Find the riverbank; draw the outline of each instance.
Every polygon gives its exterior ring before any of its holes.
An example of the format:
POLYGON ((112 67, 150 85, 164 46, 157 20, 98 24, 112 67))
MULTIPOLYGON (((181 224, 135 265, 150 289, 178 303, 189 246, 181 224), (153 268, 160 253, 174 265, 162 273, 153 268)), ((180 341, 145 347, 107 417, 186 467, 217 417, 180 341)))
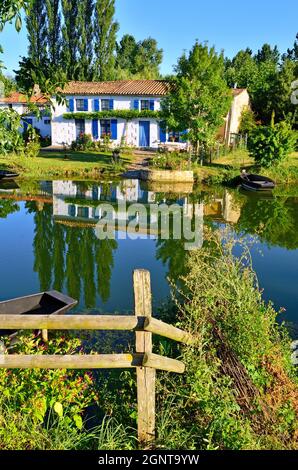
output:
MULTIPOLYGON (((137 167, 143 168, 139 161, 147 160, 146 154, 141 157, 139 153, 125 154, 121 155, 120 164, 113 163, 111 152, 102 153, 86 151, 75 152, 69 151, 42 150, 39 156, 35 158, 14 155, 0 156, 0 169, 8 168, 19 173, 21 177, 28 178, 43 179, 64 178, 97 179, 105 176, 120 176, 129 169, 137 167)), ((205 164, 201 166, 197 163, 192 164, 195 180, 199 183, 216 184, 227 183, 237 176, 243 167, 248 171, 256 171, 272 178, 278 184, 298 184, 298 152, 292 154, 287 161, 275 168, 265 169, 256 168, 252 159, 246 150, 238 150, 214 160, 211 164, 205 164)))
POLYGON ((62 177, 70 178, 75 177, 86 179, 96 179, 105 175, 103 174, 120 175, 132 162, 134 157, 131 155, 121 155, 121 159, 119 163, 115 164, 112 159, 112 155, 110 152, 104 153, 85 151, 76 152, 68 151, 50 151, 42 150, 39 156, 35 158, 26 157, 17 155, 0 156, 0 168, 9 168, 19 173, 21 177, 27 178, 44 179, 50 179, 62 177))
MULTIPOLYGON (((158 372, 157 415, 157 436, 156 447, 165 450, 197 450, 298 449, 298 387, 297 374, 290 360, 290 342, 286 332, 276 324, 277 313, 271 306, 264 303, 255 275, 250 265, 248 248, 239 241, 243 257, 233 257, 234 245, 226 233, 225 244, 218 233, 212 234, 207 231, 204 238, 209 243, 203 248, 186 254, 180 284, 184 288, 175 294, 178 305, 167 304, 160 311, 160 318, 191 332, 198 339, 194 346, 178 346, 169 340, 161 342, 155 337, 154 352, 180 358, 186 365, 186 372, 181 376, 158 372)), ((133 371, 87 374, 81 371, 58 371, 24 370, 8 371, 0 368, 0 449, 82 449, 121 450, 136 449, 136 377, 133 371), (18 388, 17 396, 13 393, 18 388)), ((20 344, 15 346, 14 353, 31 354, 73 354, 86 347, 91 337, 88 333, 82 339, 51 333, 48 345, 43 345, 39 338, 24 333, 20 344)), ((117 342, 114 335, 98 335, 91 338, 93 351, 103 350, 109 352, 121 349, 121 340, 125 342, 128 338, 122 336, 117 342)))
POLYGON ((207 164, 203 166, 195 164, 193 169, 197 182, 205 182, 209 184, 214 184, 227 183, 237 176, 238 176, 241 170, 244 169, 249 172, 256 172, 273 179, 278 184, 298 184, 298 152, 295 152, 290 155, 288 159, 277 167, 267 168, 261 168, 256 167, 254 160, 251 158, 246 150, 237 150, 227 155, 214 160, 211 164, 207 164))

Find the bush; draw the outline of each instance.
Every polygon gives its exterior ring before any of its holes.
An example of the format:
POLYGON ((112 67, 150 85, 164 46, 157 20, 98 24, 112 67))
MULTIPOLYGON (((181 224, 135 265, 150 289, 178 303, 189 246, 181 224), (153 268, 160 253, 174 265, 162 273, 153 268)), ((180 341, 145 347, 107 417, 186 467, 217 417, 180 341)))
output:
POLYGON ((76 140, 72 142, 71 146, 71 150, 76 151, 81 151, 90 150, 94 148, 94 143, 92 139, 91 135, 82 133, 76 140))
POLYGON ((17 112, 9 109, 0 110, 0 153, 5 155, 13 152, 18 153, 23 151, 24 147, 24 142, 22 137, 19 132, 19 129, 21 125, 20 116, 17 112))
POLYGON ((264 167, 268 167, 277 165, 286 159, 289 154, 294 151, 297 139, 296 133, 292 129, 289 123, 285 121, 283 121, 277 124, 272 123, 271 126, 259 126, 252 130, 249 136, 248 145, 249 154, 254 158, 257 163, 264 167))
POLYGON ((160 169, 169 170, 185 170, 189 169, 189 153, 167 152, 169 153, 160 153, 151 160, 150 161, 150 166, 160 169))
POLYGON ((256 125, 256 120, 255 116, 253 112, 250 108, 246 108, 243 112, 241 116, 240 128, 239 129, 240 134, 250 134, 255 128, 257 124, 256 125))

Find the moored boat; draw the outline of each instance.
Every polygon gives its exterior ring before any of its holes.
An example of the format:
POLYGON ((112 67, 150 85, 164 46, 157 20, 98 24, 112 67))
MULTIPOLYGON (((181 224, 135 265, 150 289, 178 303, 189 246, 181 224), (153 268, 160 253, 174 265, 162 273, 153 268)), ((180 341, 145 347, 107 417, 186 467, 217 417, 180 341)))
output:
POLYGON ((15 178, 19 176, 18 174, 7 170, 0 170, 0 180, 7 179, 11 179, 15 178))
MULTIPOLYGON (((0 328, 1 326, 1 315, 60 315, 64 314, 76 305, 77 305, 77 301, 57 291, 49 291, 22 297, 0 302, 0 328)), ((8 330, 0 330, 0 334, 6 334, 8 330)))
POLYGON ((247 190, 254 191, 269 191, 274 189, 275 188, 275 184, 273 180, 267 177, 259 175, 253 174, 248 174, 244 171, 240 176, 241 180, 241 184, 242 188, 247 190))

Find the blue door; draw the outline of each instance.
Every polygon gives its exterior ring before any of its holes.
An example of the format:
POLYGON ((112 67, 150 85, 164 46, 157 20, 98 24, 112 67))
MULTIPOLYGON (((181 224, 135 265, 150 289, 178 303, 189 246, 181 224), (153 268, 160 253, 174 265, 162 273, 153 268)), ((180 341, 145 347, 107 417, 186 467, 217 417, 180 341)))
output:
POLYGON ((31 125, 32 127, 33 123, 33 119, 29 118, 25 118, 27 119, 23 119, 23 131, 26 132, 28 128, 29 125, 31 125))
POLYGON ((139 124, 139 146, 142 147, 149 147, 150 145, 150 121, 140 121, 139 124))

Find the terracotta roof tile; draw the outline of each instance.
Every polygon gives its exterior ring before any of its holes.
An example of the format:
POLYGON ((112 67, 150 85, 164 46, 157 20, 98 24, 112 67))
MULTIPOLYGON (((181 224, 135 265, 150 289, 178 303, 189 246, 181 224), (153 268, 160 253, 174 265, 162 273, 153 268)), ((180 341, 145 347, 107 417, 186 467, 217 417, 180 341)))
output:
POLYGON ((232 91, 233 96, 237 96, 241 94, 243 92, 247 90, 248 89, 242 88, 233 88, 232 91))
MULTIPOLYGON (((27 98, 24 94, 17 92, 12 92, 9 96, 1 98, 0 99, 0 103, 17 104, 25 104, 29 103, 27 98)), ((47 99, 45 98, 41 95, 35 95, 37 96, 32 96, 30 99, 30 103, 40 104, 44 104, 47 103, 47 99)))
POLYGON ((65 87, 63 91, 65 94, 80 95, 113 95, 136 96, 166 96, 170 88, 170 83, 162 80, 118 80, 120 81, 96 82, 90 82, 70 81, 65 87))

